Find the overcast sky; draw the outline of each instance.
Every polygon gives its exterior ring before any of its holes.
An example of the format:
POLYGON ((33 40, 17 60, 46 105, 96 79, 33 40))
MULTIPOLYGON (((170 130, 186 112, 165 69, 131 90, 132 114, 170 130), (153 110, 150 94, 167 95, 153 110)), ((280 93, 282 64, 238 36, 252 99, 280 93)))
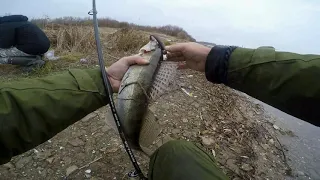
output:
MULTIPOLYGON (((170 24, 177 25, 182 27, 195 38, 199 41, 204 41, 227 45, 234 45, 254 48, 260 46, 274 46, 277 50, 288 51, 292 51, 302 53, 320 53, 320 0, 194 0, 106 0, 97 0, 98 17, 110 17, 118 20, 147 25, 161 25, 170 24)), ((11 14, 23 14, 31 17, 41 17, 45 15, 52 17, 71 16, 86 17, 88 12, 91 8, 91 0, 11 0, 9 1, 1 0, 0 14, 10 13, 11 14)))

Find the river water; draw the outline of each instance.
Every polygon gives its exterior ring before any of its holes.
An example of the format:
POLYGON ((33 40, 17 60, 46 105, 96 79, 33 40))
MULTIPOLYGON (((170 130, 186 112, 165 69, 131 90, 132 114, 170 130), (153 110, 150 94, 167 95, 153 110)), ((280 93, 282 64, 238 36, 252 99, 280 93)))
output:
MULTIPOLYGON (((320 128, 303 121, 287 114, 264 103, 255 99, 254 102, 260 104, 264 107, 265 111, 273 116, 275 120, 275 124, 279 127, 285 130, 291 130, 297 137, 284 136, 278 137, 281 142, 288 150, 288 158, 290 159, 289 164, 292 168, 295 176, 293 179, 315 179, 320 180, 320 128)), ((288 177, 289 180, 293 178, 288 177)))

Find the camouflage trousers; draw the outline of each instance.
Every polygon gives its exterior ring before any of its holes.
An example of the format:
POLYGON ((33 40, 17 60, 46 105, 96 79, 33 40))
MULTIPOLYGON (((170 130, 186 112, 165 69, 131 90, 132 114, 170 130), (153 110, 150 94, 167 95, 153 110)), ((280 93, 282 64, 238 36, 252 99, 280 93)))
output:
POLYGON ((178 140, 174 140, 166 143, 156 150, 153 154, 150 159, 148 177, 149 180, 227 180, 229 179, 218 166, 214 157, 206 152, 201 147, 190 142, 178 140))
POLYGON ((18 65, 23 66, 25 71, 31 71, 35 68, 37 68, 42 67, 45 63, 41 58, 41 56, 37 56, 28 54, 21 51, 15 47, 13 47, 6 49, 1 49, 0 47, 0 64, 7 64, 18 65))
POLYGON ((11 47, 13 48, 5 49, 1 49, 0 47, 0 64, 8 64, 9 62, 9 58, 12 57, 28 57, 28 56, 32 57, 32 55, 27 54, 19 50, 15 47, 11 47))

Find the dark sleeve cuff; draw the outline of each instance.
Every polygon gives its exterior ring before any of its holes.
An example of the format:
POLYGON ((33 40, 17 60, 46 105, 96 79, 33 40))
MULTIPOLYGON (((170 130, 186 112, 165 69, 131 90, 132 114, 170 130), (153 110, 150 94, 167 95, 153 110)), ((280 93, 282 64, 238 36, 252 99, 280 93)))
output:
POLYGON ((227 84, 227 78, 229 61, 231 54, 237 47, 233 46, 214 46, 209 53, 206 60, 205 69, 205 74, 208 81, 215 83, 220 83, 227 84))

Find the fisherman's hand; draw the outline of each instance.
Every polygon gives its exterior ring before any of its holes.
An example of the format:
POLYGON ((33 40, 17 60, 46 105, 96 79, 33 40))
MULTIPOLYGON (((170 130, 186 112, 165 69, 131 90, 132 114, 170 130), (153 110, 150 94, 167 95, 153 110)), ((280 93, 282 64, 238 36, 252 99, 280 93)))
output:
POLYGON ((137 64, 142 65, 148 64, 149 62, 149 61, 144 59, 140 56, 136 55, 137 56, 131 56, 122 58, 116 62, 111 65, 110 67, 106 68, 107 74, 113 89, 113 92, 118 92, 121 82, 121 81, 124 76, 124 75, 131 65, 137 64))
POLYGON ((174 61, 181 62, 179 65, 179 69, 183 69, 188 68, 198 71, 204 72, 205 70, 206 59, 211 49, 205 46, 201 45, 197 43, 179 43, 174 45, 168 46, 166 47, 168 60, 174 61))

